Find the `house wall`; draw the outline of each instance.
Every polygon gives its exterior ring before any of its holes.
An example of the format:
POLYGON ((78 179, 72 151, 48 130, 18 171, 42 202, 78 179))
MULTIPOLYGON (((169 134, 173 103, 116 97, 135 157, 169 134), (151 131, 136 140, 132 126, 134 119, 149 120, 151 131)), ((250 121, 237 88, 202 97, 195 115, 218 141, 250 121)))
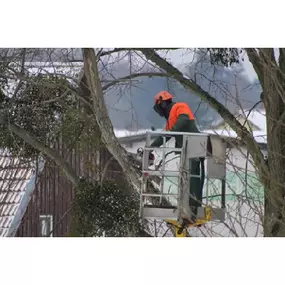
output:
MULTIPOLYGON (((68 228, 71 216, 71 208, 74 195, 73 187, 65 175, 55 163, 47 161, 43 171, 39 176, 38 182, 32 196, 28 207, 16 235, 18 237, 40 237, 46 234, 56 237, 64 237, 68 232, 68 228)), ((72 151, 67 149, 63 143, 57 143, 56 148, 64 158, 72 167, 79 176, 84 177, 90 180, 98 180, 101 176, 104 166, 111 156, 105 148, 95 151, 90 148, 83 152, 77 149, 72 151)), ((113 179, 118 180, 123 179, 119 165, 113 160, 110 164, 106 173, 106 179, 113 179)))
MULTIPOLYGON (((21 237, 38 237, 43 235, 44 231, 43 225, 48 225, 48 221, 51 220, 51 229, 48 233, 52 232, 52 236, 57 237, 61 237, 67 235, 71 214, 71 207, 74 194, 73 188, 71 184, 59 168, 52 162, 47 162, 43 171, 40 175, 37 185, 21 224, 17 232, 16 236, 21 237)), ((241 176, 246 168, 246 150, 233 148, 229 151, 229 158, 227 166, 227 211, 228 217, 226 221, 228 227, 224 224, 208 223, 203 230, 209 235, 214 236, 235 236, 234 231, 240 236, 254 236, 262 234, 259 215, 262 211, 262 203, 255 203, 254 207, 244 200, 236 200, 237 194, 244 194, 244 180, 241 176)), ((111 156, 106 149, 101 148, 98 152, 87 148, 85 152, 77 150, 71 151, 66 150, 63 144, 59 143, 56 147, 64 158, 72 165, 78 175, 86 177, 89 179, 96 180, 100 178, 104 167, 111 156)), ((106 175, 107 179, 123 180, 121 170, 116 161, 112 161, 108 168, 106 175)), ((138 147, 143 147, 146 141, 142 140, 131 144, 121 144, 129 151, 135 153, 138 147)), ((172 160, 168 165, 171 170, 179 161, 172 160)), ((251 163, 248 163, 248 170, 254 174, 254 169, 251 163)), ((263 191, 259 184, 255 187, 255 191, 259 193, 263 191)), ((194 230, 196 236, 203 236, 200 230, 194 230)), ((212 187, 214 193, 218 186, 212 187)), ((219 202, 213 199, 212 203, 219 202)))

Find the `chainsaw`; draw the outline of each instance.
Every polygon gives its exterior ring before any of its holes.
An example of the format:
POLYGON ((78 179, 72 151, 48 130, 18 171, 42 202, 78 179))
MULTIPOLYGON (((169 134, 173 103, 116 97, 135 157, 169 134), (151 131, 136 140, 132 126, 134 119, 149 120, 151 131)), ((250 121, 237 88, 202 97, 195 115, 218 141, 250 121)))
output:
MULTIPOLYGON (((149 154, 148 164, 148 168, 149 167, 154 165, 155 157, 153 153, 151 151, 149 154)), ((137 155, 139 160, 142 161, 142 159, 144 152, 143 147, 142 149, 141 147, 137 149, 137 155)))

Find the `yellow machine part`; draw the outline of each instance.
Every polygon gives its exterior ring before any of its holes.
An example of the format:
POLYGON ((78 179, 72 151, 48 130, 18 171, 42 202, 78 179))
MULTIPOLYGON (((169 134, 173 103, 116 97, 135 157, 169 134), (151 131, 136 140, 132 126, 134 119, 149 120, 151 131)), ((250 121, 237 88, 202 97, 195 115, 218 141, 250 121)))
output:
POLYGON ((183 229, 182 233, 180 235, 179 231, 178 233, 179 229, 178 227, 175 227, 175 237, 187 237, 187 233, 186 229, 183 229))
POLYGON ((174 229, 175 237, 186 237, 187 235, 187 228, 190 228, 199 226, 211 221, 211 210, 209 207, 205 207, 205 219, 197 219, 195 222, 195 223, 188 224, 183 230, 181 234, 178 233, 181 228, 181 226, 177 221, 173 220, 165 220, 167 223, 173 225, 174 229))
POLYGON ((173 233, 175 236, 176 237, 187 237, 187 234, 186 227, 180 234, 179 231, 181 228, 181 226, 177 221, 173 220, 165 220, 167 223, 172 225, 172 229, 171 229, 173 233))

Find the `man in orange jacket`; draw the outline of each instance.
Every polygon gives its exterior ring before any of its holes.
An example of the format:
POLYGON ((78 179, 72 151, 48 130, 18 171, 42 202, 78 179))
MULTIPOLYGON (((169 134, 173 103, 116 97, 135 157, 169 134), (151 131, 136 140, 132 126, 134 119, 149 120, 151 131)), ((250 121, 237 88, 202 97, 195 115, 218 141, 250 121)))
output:
MULTIPOLYGON (((155 95, 154 100, 154 109, 161 117, 165 117, 166 121, 165 130, 172 132, 179 132, 200 133, 196 125, 194 116, 191 110, 187 104, 183 102, 173 102, 173 97, 168 91, 162 91, 155 95)), ((197 213, 197 208, 201 206, 202 194, 202 189, 203 185, 201 177, 190 177, 190 194, 196 198, 189 198, 189 204, 191 208, 194 215, 192 218, 193 222, 197 213)), ((196 159, 190 159, 191 171, 191 175, 200 175, 200 161, 196 159)), ((153 147, 160 147, 163 143, 163 137, 157 137, 150 146, 153 147)), ((175 142, 175 147, 178 148, 182 147, 182 136, 175 136, 176 144, 175 142)), ((172 137, 168 137, 167 141, 172 137)))
MULTIPOLYGON (((154 109, 161 117, 165 117, 166 121, 165 130, 175 132, 184 132, 199 133, 199 130, 197 129, 193 113, 187 104, 183 102, 173 102, 173 97, 168 91, 162 91, 155 95, 154 100, 154 109)), ((162 137, 159 137, 150 145, 154 147, 158 147, 162 145, 163 141, 162 137)), ((182 147, 182 137, 176 136, 176 147, 182 147)), ((169 136, 167 140, 171 139, 169 136)))

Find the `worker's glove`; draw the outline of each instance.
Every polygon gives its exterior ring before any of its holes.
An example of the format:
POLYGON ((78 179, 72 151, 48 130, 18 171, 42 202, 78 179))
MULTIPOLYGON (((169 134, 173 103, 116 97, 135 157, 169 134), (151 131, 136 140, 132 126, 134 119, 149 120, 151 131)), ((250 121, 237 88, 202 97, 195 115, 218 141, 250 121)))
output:
MULTIPOLYGON (((149 163, 148 161, 149 166, 152 166, 154 163, 155 157, 153 153, 152 152, 151 150, 149 153, 149 163)), ((144 151, 143 148, 138 148, 137 151, 138 157, 139 155, 142 159, 144 151)))
POLYGON ((141 147, 137 149, 137 152, 138 156, 142 157, 143 155, 143 151, 144 153, 143 148, 142 149, 141 147))

